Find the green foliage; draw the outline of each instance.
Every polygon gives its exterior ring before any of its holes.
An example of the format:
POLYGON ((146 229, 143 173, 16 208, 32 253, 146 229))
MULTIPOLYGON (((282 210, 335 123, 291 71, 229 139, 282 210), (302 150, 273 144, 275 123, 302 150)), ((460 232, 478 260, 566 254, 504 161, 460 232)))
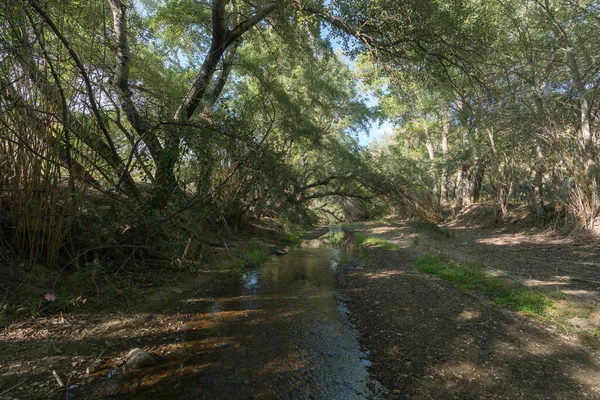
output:
POLYGON ((416 247, 418 247, 421 243, 421 236, 415 234, 412 240, 412 245, 416 247))
POLYGON ((476 264, 464 265, 446 261, 438 257, 428 256, 417 261, 414 267, 423 272, 436 275, 453 282, 462 289, 481 292, 491 299, 497 305, 509 308, 512 310, 540 316, 546 315, 554 306, 554 302, 539 292, 528 288, 509 284, 487 275, 483 266, 476 264))
POLYGON ((281 237, 281 241, 285 242, 298 247, 302 244, 302 238, 304 237, 305 233, 306 232, 300 231, 291 231, 286 233, 281 237))
MULTIPOLYGON (((499 203, 504 211, 509 200, 533 202, 532 186, 555 203, 589 211, 589 222, 595 218, 595 172, 585 170, 596 162, 593 133, 598 131, 598 64, 596 60, 597 5, 593 2, 519 1, 487 2, 468 0, 452 3, 436 0, 334 1, 246 1, 144 0, 122 8, 124 23, 114 27, 113 9, 100 0, 91 3, 50 0, 42 2, 16 2, 5 10, 6 29, 0 32, 6 58, 0 65, 2 118, 0 158, 9 160, 0 173, 0 185, 12 188, 7 209, 17 233, 7 240, 23 255, 30 249, 43 249, 51 262, 70 245, 69 253, 99 240, 110 246, 139 229, 160 225, 145 243, 169 243, 158 250, 170 256, 184 252, 190 235, 182 225, 212 229, 218 224, 235 230, 247 216, 275 218, 293 223, 374 218, 389 210, 405 217, 437 218, 453 199, 458 206, 487 197, 499 203), (79 225, 75 219, 92 207, 72 201, 92 187, 107 194, 117 209, 129 209, 126 222, 100 226, 88 243, 67 243, 79 225), (367 152, 359 145, 358 134, 369 130, 372 120, 391 123, 394 132, 367 152), (28 214, 43 216, 37 222, 54 221, 60 230, 22 220, 28 214), (234 41, 236 27, 257 22, 234 41), (343 41, 344 53, 335 51, 331 36, 343 41), (217 52, 209 48, 224 36, 228 37, 217 52), (70 191, 55 184, 68 175, 70 191), (365 96, 372 94, 380 103, 371 108, 365 96), (137 190, 140 182, 151 182, 153 189, 137 190), (61 116, 50 124, 44 123, 50 114, 61 116), (121 60, 117 49, 132 49, 121 60), (574 179, 578 190, 573 192, 569 179, 574 179), (222 33, 212 25, 223 22, 222 33), (189 119, 177 111, 188 109, 189 119), (583 138, 585 120, 589 137, 583 138), (85 91, 72 82, 85 83, 85 91)), ((432 234, 450 235, 434 228, 425 229, 432 234)))
POLYGON ((242 275, 249 270, 260 267, 263 264, 270 260, 271 256, 269 252, 266 249, 258 247, 254 247, 249 249, 244 249, 230 255, 223 265, 222 268, 236 275, 242 275))
POLYGON ((63 287, 53 303, 53 308, 59 311, 66 311, 74 307, 78 307, 85 302, 84 297, 80 295, 75 295, 71 294, 70 290, 64 287, 63 287))
POLYGON ((378 246, 390 250, 397 249, 397 245, 393 243, 377 237, 373 236, 368 236, 360 232, 355 232, 354 237, 357 243, 363 245, 378 246))
POLYGON ((106 268, 99 260, 95 260, 92 262, 87 264, 78 271, 70 275, 63 284, 63 288, 68 288, 69 291, 81 293, 92 288, 93 288, 100 292, 100 288, 98 285, 103 279, 106 273, 106 268))

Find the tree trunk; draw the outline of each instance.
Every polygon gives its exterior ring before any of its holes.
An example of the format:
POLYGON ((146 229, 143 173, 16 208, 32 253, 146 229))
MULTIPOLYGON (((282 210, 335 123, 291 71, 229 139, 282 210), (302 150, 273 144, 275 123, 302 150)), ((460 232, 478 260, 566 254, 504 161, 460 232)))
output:
POLYGON ((457 183, 457 191, 456 206, 458 210, 462 209, 465 202, 470 202, 472 190, 471 181, 471 162, 467 159, 468 153, 468 149, 470 148, 469 137, 469 123, 467 113, 467 108, 468 106, 461 96, 457 101, 460 117, 460 126, 462 130, 462 142, 463 158, 462 163, 458 172, 457 183))
POLYGON ((447 174, 448 164, 448 136, 450 129, 450 109, 448 109, 448 113, 444 120, 443 124, 442 135, 441 147, 442 151, 442 162, 441 181, 440 186, 441 202, 443 203, 447 202, 448 198, 448 178, 447 174))
POLYGON ((571 72, 572 77, 577 91, 580 108, 580 115, 581 129, 585 162, 585 171, 587 178, 588 187, 593 213, 592 218, 594 217, 598 207, 597 190, 597 177, 596 156, 590 124, 590 111, 587 99, 585 86, 582 81, 577 61, 572 49, 569 45, 567 48, 567 59, 571 72))
POLYGON ((480 199, 481 191, 483 183, 484 176, 486 164, 486 160, 482 158, 479 158, 476 163, 475 168, 474 174, 472 196, 473 202, 478 202, 480 199))
MULTIPOLYGON (((213 105, 220 95, 227 80, 235 52, 242 41, 242 35, 262 20, 275 9, 277 3, 271 2, 251 16, 236 25, 233 29, 229 29, 225 7, 228 0, 212 0, 212 31, 211 46, 204 60, 199 73, 183 102, 176 111, 173 119, 180 122, 189 120, 200 105, 204 105, 204 101, 208 96, 208 106, 213 105), (222 72, 215 82, 211 84, 218 65, 227 50, 228 54, 222 65, 222 72)), ((136 109, 128 82, 131 58, 127 35, 126 5, 120 0, 109 0, 113 16, 114 35, 118 44, 116 53, 117 59, 117 67, 115 71, 114 82, 121 106, 130 123, 138 134, 142 137, 156 165, 156 176, 159 198, 168 199, 178 185, 174 172, 179 156, 181 138, 177 129, 166 132, 164 147, 160 143, 156 135, 150 130, 148 122, 143 120, 136 109)))
POLYGON ((455 192, 456 204, 456 208, 457 210, 461 210, 463 206, 463 198, 464 194, 463 187, 464 183, 463 182, 463 170, 461 167, 458 171, 457 176, 455 192))
POLYGON ((432 141, 431 140, 429 132, 427 128, 425 128, 426 142, 426 146, 428 153, 430 161, 430 173, 432 174, 433 180, 432 196, 436 205, 439 205, 438 188, 438 179, 437 170, 435 164, 435 155, 432 141))
POLYGON ((228 2, 227 0, 212 0, 212 33, 211 46, 207 55, 201 67, 200 72, 182 103, 176 113, 174 119, 180 121, 190 119, 202 101, 208 89, 218 64, 228 47, 233 44, 246 32, 261 21, 276 8, 276 3, 272 2, 256 12, 253 16, 240 23, 231 30, 228 29, 226 12, 225 7, 228 2))
POLYGON ((538 1, 537 4, 544 10, 550 21, 554 26, 554 31, 561 40, 566 56, 567 61, 578 97, 580 108, 580 118, 585 167, 585 173, 587 181, 587 189, 592 209, 592 215, 590 216, 593 221, 598 210, 598 197, 596 155, 596 151, 594 145, 594 141, 590 125, 590 111, 587 99, 585 84, 582 80, 578 63, 573 48, 573 44, 569 38, 569 34, 564 25, 559 22, 556 17, 555 12, 547 2, 538 1))
MULTIPOLYGON (((536 216, 539 218, 543 217, 545 210, 543 195, 543 184, 544 162, 544 158, 539 136, 534 137, 535 153, 535 172, 533 190, 534 188, 534 207, 536 216)), ((543 126, 543 103, 541 98, 538 94, 534 94, 534 101, 536 112, 536 118, 539 133, 541 133, 543 126)))

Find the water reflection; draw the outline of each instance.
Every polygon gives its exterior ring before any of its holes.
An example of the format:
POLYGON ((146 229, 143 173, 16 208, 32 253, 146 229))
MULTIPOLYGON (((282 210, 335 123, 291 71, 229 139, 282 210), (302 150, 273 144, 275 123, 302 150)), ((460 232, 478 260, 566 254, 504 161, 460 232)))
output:
MULTIPOLYGON (((199 314, 192 320, 185 323, 185 335, 179 352, 175 352, 170 361, 144 372, 145 376, 137 381, 135 391, 126 393, 128 398, 182 398, 233 399, 256 398, 368 399, 376 398, 379 391, 369 377, 368 370, 370 363, 360 351, 356 332, 349 320, 349 312, 336 288, 336 271, 349 263, 359 262, 356 256, 356 246, 350 234, 339 230, 331 232, 320 240, 306 241, 301 248, 292 248, 287 255, 274 258, 259 269, 244 276, 239 294, 219 298, 208 308, 209 312, 199 314)), ((122 387, 132 386, 123 380, 122 387)))

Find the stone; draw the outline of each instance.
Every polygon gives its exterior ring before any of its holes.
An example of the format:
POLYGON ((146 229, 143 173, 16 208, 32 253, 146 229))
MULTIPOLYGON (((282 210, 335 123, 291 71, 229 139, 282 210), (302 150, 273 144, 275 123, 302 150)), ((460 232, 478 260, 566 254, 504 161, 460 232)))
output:
POLYGON ((156 360, 153 354, 145 351, 139 348, 134 348, 125 356, 124 360, 128 368, 141 368, 149 366, 156 364, 156 360))

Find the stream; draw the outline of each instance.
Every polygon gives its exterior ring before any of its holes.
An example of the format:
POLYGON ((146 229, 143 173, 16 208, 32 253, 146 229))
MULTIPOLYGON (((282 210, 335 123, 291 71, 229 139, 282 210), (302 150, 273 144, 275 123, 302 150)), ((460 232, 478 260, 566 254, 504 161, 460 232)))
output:
POLYGON ((188 299, 189 303, 205 304, 209 310, 182 324, 178 338, 179 356, 159 363, 147 371, 129 371, 110 378, 98 393, 105 397, 177 399, 184 398, 239 399, 375 399, 382 397, 383 390, 378 383, 370 379, 368 355, 361 352, 358 341, 358 333, 350 321, 344 298, 336 288, 337 280, 336 271, 345 264, 361 262, 351 234, 333 230, 319 239, 306 241, 298 248, 290 248, 287 255, 274 257, 260 268, 247 274, 244 278, 237 293, 212 299, 212 306, 204 299, 188 299))

